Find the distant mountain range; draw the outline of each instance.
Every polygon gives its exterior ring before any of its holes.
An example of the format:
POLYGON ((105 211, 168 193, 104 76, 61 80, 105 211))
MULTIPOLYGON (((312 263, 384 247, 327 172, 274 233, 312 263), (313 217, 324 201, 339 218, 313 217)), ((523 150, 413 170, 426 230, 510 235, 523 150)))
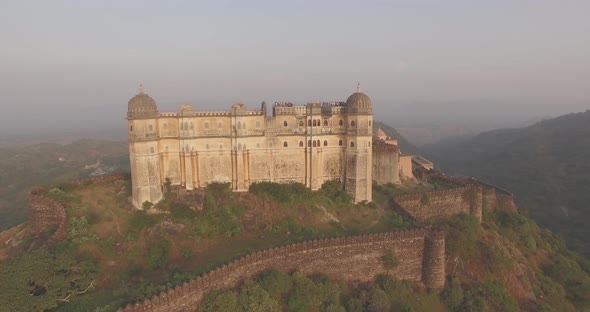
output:
POLYGON ((474 176, 506 188, 514 192, 522 207, 527 207, 532 217, 542 225, 565 237, 571 247, 586 255, 590 255, 590 228, 587 223, 590 219, 590 111, 574 113, 542 121, 524 128, 496 130, 465 138, 451 138, 421 148, 425 155, 435 162, 437 167, 450 174, 474 176))

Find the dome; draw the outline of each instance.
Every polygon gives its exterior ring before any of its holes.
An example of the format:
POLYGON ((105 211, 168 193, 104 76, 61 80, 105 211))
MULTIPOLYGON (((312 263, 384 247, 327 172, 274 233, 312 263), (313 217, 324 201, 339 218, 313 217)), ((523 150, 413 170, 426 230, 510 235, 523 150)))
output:
POLYGON ((143 92, 143 88, 141 85, 139 93, 129 100, 128 105, 128 117, 152 117, 158 114, 157 106, 155 100, 148 95, 143 92))
POLYGON ((359 85, 356 92, 349 96, 346 102, 346 113, 372 113, 372 106, 370 98, 365 94, 360 91, 360 85, 359 85))

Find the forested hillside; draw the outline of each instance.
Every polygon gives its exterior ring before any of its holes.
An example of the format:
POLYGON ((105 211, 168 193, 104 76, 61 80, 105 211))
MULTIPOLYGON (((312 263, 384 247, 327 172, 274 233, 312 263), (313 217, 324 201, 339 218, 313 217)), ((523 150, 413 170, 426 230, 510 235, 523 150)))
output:
POLYGON ((571 247, 586 255, 590 255, 590 228, 587 223, 590 218, 590 141, 590 111, 579 113, 569 114, 554 119, 546 120, 525 128, 491 131, 453 144, 445 143, 428 146, 423 148, 427 156, 435 162, 438 168, 448 173, 475 176, 511 190, 523 208, 530 208, 530 214, 542 225, 563 236, 571 247))

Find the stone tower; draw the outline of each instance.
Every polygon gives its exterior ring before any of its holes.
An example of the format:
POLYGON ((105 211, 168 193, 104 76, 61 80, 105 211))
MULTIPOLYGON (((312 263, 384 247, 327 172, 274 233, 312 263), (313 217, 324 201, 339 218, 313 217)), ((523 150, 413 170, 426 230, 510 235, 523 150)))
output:
POLYGON ((359 84, 356 92, 351 95, 347 100, 345 105, 346 125, 346 144, 345 148, 346 152, 345 188, 347 192, 354 198, 354 202, 372 201, 372 127, 373 117, 371 100, 367 95, 361 92, 359 84))
POLYGON ((159 151, 158 110, 154 99, 144 93, 143 89, 140 85, 139 93, 128 102, 128 111, 127 115, 128 123, 128 139, 129 145, 130 165, 132 176, 132 191, 133 205, 138 208, 142 206, 144 202, 157 203, 162 197, 161 170, 159 151))

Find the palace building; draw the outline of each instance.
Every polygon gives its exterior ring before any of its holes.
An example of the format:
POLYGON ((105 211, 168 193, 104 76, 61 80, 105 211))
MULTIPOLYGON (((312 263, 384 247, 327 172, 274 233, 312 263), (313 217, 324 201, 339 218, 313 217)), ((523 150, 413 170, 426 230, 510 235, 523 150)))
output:
MULTIPOLYGON (((373 119, 371 99, 358 88, 345 102, 327 102, 296 105, 289 103, 275 103, 272 107, 272 116, 267 116, 267 105, 263 101, 259 110, 248 110, 244 104, 235 104, 227 111, 202 111, 188 104, 184 104, 174 113, 159 113, 155 100, 140 88, 139 93, 128 102, 128 135, 132 182, 133 204, 140 209, 145 201, 156 204, 163 196, 163 186, 168 177, 173 184, 191 190, 201 188, 212 182, 229 182, 234 191, 247 191, 250 185, 258 182, 301 183, 313 190, 318 190, 325 181, 339 180, 355 202, 372 201, 373 161, 372 135, 373 119)), ((398 156, 387 158, 399 162, 398 156)), ((396 175, 392 182, 400 182, 396 175)))

